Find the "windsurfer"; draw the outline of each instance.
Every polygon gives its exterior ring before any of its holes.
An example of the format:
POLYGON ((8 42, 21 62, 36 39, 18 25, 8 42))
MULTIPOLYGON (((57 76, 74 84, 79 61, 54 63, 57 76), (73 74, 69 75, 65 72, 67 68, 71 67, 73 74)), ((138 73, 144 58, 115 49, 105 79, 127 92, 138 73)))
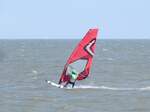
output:
POLYGON ((98 31, 97 27, 96 29, 90 29, 86 34, 84 37, 79 43, 73 51, 71 55, 69 57, 64 67, 64 69, 59 80, 58 84, 62 86, 62 87, 66 87, 69 84, 71 84, 73 88, 74 87, 76 80, 83 80, 87 77, 89 76, 89 72, 91 67, 93 58, 96 45, 96 39, 98 31))
POLYGON ((72 69, 71 73, 68 74, 69 78, 69 79, 64 86, 65 87, 67 87, 68 84, 72 84, 72 88, 73 88, 77 79, 78 75, 77 71, 74 69, 72 69))

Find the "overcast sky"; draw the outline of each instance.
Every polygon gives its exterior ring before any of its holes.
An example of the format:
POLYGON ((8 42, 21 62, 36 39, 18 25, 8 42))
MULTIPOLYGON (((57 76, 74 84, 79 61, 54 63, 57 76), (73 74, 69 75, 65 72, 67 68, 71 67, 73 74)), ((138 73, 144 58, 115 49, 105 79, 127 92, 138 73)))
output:
POLYGON ((100 30, 99 38, 107 39, 108 38, 112 39, 115 38, 150 38, 150 0, 0 0, 0 38, 70 38, 68 39, 77 38, 81 38, 87 31, 90 28, 98 27, 100 30))

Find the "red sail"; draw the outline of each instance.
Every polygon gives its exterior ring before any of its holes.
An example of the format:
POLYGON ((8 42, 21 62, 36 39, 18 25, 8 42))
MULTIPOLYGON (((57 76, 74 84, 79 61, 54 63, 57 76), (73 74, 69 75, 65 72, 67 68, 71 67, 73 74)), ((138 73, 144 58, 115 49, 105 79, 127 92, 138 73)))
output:
POLYGON ((77 80, 82 80, 86 78, 89 74, 92 63, 92 61, 95 49, 96 39, 98 31, 98 29, 90 29, 86 34, 84 37, 79 43, 72 53, 67 62, 65 66, 64 65, 64 69, 59 81, 59 84, 65 82, 69 80, 69 78, 68 73, 71 68, 77 69, 75 70, 79 73, 78 74, 77 80))

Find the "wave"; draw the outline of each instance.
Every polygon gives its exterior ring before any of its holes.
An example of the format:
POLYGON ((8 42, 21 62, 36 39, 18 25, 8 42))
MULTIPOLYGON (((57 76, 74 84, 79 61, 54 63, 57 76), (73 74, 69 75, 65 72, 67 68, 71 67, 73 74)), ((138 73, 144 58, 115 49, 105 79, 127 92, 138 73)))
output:
POLYGON ((121 91, 150 91, 150 86, 138 88, 122 88, 112 87, 102 86, 98 86, 84 85, 78 85, 80 86, 76 86, 73 88, 69 87, 66 89, 99 89, 108 90, 121 91))

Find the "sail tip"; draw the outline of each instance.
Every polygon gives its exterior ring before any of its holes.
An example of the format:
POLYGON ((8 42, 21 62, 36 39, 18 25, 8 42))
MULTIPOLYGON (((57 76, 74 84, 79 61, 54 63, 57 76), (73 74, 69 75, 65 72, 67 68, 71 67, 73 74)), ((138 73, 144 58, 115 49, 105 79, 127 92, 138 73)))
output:
POLYGON ((99 28, 91 28, 91 30, 90 28, 88 32, 94 34, 96 36, 99 31, 99 28))
POLYGON ((99 30, 99 28, 97 27, 93 28, 88 29, 90 30, 99 30))
POLYGON ((98 32, 99 30, 99 28, 92 28, 88 30, 91 32, 98 32))

